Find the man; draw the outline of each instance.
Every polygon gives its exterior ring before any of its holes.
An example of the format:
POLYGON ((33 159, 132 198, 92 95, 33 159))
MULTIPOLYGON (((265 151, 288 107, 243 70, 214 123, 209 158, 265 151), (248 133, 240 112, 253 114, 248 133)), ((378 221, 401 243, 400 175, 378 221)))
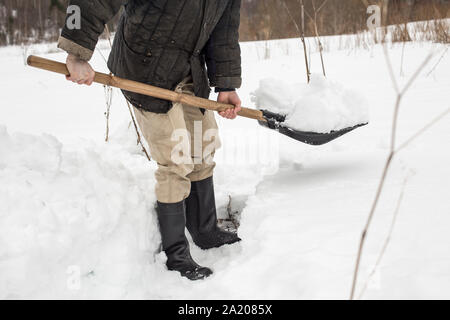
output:
MULTIPOLYGON (((117 76, 205 98, 209 97, 211 85, 219 94, 218 101, 236 106, 219 114, 233 120, 241 109, 241 102, 235 90, 241 86, 241 62, 239 42, 240 0, 71 0, 70 5, 78 6, 81 13, 81 25, 78 29, 66 23, 57 46, 68 52, 67 63, 70 74, 66 79, 81 84, 91 85, 94 79, 94 71, 88 63, 106 23, 113 18, 123 3, 125 8, 118 27, 108 65, 111 72, 117 76)), ((237 235, 218 228, 213 183, 214 162, 194 152, 194 144, 198 146, 198 134, 194 134, 194 128, 201 124, 200 143, 204 149, 207 141, 201 137, 209 130, 217 130, 217 125, 212 112, 177 103, 173 104, 159 99, 123 91, 126 98, 134 107, 139 126, 149 145, 152 158, 159 163, 156 178, 157 212, 164 250, 167 256, 167 267, 192 280, 204 279, 213 273, 209 268, 199 266, 191 257, 188 242, 185 235, 185 227, 187 227, 195 243, 204 250, 240 241, 237 235), (188 132, 191 153, 186 161, 174 161, 174 149, 180 142, 173 138, 180 129, 188 132)), ((214 145, 219 146, 218 137, 214 145)), ((68 21, 74 18, 68 15, 68 21)))

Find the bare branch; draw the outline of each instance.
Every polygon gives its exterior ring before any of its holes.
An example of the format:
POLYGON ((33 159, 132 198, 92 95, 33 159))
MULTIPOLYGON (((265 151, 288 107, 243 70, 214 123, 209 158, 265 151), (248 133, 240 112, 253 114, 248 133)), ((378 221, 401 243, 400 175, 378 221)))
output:
POLYGON ((107 24, 105 26, 105 30, 107 37, 110 47, 111 49, 112 47, 111 34, 109 28, 107 24))
MULTIPOLYGON (((406 85, 401 91, 399 90, 387 49, 387 45, 385 42, 383 46, 386 60, 391 77, 397 93, 397 96, 392 123, 392 128, 390 152, 386 161, 373 204, 372 205, 366 224, 361 236, 358 252, 356 260, 350 299, 354 300, 356 288, 361 260, 363 253, 365 241, 381 196, 390 167, 396 153, 396 138, 398 118, 401 102, 403 96, 411 86, 421 72, 426 67, 433 55, 433 51, 428 55, 410 79, 406 85)), ((385 0, 385 12, 387 12, 386 6, 388 2, 385 0)))
POLYGON ((324 0, 322 4, 321 4, 317 10, 317 12, 318 14, 325 5, 328 1, 329 0, 324 0))
POLYGON ((395 77, 392 65, 389 54, 388 53, 386 45, 383 45, 384 54, 390 77, 394 87, 396 93, 399 94, 400 92, 396 77, 395 77))
POLYGON ((307 83, 311 82, 310 81, 311 75, 308 61, 307 48, 306 50, 305 36, 304 29, 305 31, 304 20, 304 9, 303 0, 300 0, 301 9, 302 15, 302 23, 301 32, 297 23, 292 15, 290 10, 285 1, 285 0, 282 1, 284 7, 286 10, 290 18, 293 22, 300 36, 303 45, 305 62, 307 79, 307 83))
MULTIPOLYGON (((151 161, 151 158, 144 145, 142 141, 136 121, 130 103, 125 99, 136 133, 137 137, 137 144, 140 144, 144 153, 149 161, 151 161)), ((107 110, 105 114, 107 119, 106 132, 106 141, 108 141, 109 131, 109 126, 110 108, 112 101, 112 87, 106 87, 105 85, 105 90, 109 90, 111 92, 110 96, 110 100, 111 98, 109 105, 107 102, 107 110)), ((107 25, 105 25, 105 29, 107 37, 109 42, 110 48, 112 48, 111 35, 109 31, 109 29, 107 25)), ((106 60, 101 51, 99 51, 105 61, 106 63, 106 60)))
POLYGON ((299 27, 296 21, 292 15, 290 10, 285 1, 286 0, 282 0, 282 3, 287 12, 297 31, 300 36, 302 35, 302 32, 301 32, 299 27))
POLYGON ((361 0, 363 4, 366 8, 370 6, 370 5, 367 0, 361 0))
POLYGON ((318 43, 321 61, 322 69, 324 77, 326 77, 326 73, 325 68, 323 56, 323 46, 320 37, 318 29, 317 20, 317 15, 320 9, 326 4, 327 0, 324 1, 321 6, 319 10, 316 10, 315 1, 316 0, 311 0, 314 12, 314 19, 313 19, 316 37, 318 43))
POLYGON ((403 95, 411 86, 415 81, 425 67, 430 61, 435 54, 435 52, 430 52, 422 63, 421 65, 416 71, 410 79, 406 85, 403 89, 400 94, 403 95))
MULTIPOLYGON (((106 120, 106 125, 105 142, 109 142, 109 130, 110 132, 109 122, 110 118, 112 101, 113 97, 113 88, 110 86, 104 85, 104 90, 106 106, 106 110, 105 114, 106 120)), ((107 25, 105 25, 105 29, 107 36, 109 40, 110 46, 112 48, 110 37, 109 29, 107 25)), ((107 60, 99 48, 97 51, 98 51, 105 62, 105 64, 107 64, 107 60)))
POLYGON ((403 77, 404 75, 403 67, 405 52, 406 42, 407 41, 403 42, 402 49, 401 57, 400 68, 400 76, 403 77))
POLYGON ((233 225, 233 227, 237 230, 239 229, 239 225, 234 217, 234 215, 232 209, 232 198, 230 194, 229 197, 229 201, 227 206, 227 210, 228 216, 230 220, 230 221, 233 225))
MULTIPOLYGON (((380 264, 382 259, 389 244, 392 236, 398 214, 404 194, 405 187, 407 183, 407 178, 406 178, 398 201, 396 209, 394 213, 393 220, 391 224, 390 230, 384 244, 377 261, 362 290, 359 296, 359 300, 362 297, 373 275, 375 274, 376 270, 380 264)), ((412 136, 392 153, 392 158, 406 147, 415 140, 450 113, 450 107, 447 110, 439 115, 415 134, 412 136)))
MULTIPOLYGON (((306 9, 304 9, 304 14, 305 12, 307 16, 312 20, 313 20, 312 16, 308 13, 306 9)), ((297 0, 297 2, 298 2, 300 6, 304 8, 303 0, 297 0)))
POLYGON ((125 98, 132 121, 133 124, 137 135, 137 143, 141 145, 143 151, 149 161, 151 161, 151 158, 144 145, 142 141, 141 135, 140 135, 138 127, 136 122, 135 117, 132 110, 130 103, 125 98))
POLYGON ((113 88, 109 86, 103 85, 104 89, 106 106, 106 110, 105 114, 106 120, 106 127, 105 142, 108 142, 109 140, 109 125, 110 113, 113 97, 113 88))
POLYGON ((400 209, 402 201, 403 201, 404 193, 408 179, 408 176, 404 181, 400 195, 398 199, 396 208, 394 212, 391 224, 383 246, 381 250, 375 265, 372 270, 368 277, 362 290, 358 298, 361 299, 365 292, 367 288, 370 281, 381 263, 382 260, 389 245, 390 241, 392 237, 395 226, 400 209))
POLYGON ((102 58, 105 63, 106 64, 107 64, 107 60, 103 54, 100 49, 96 48, 96 51, 100 54, 102 58))
POLYGON ((417 132, 408 139, 397 148, 396 153, 397 153, 404 149, 415 140, 425 133, 427 131, 445 117, 450 114, 450 106, 448 109, 439 115, 417 132))
POLYGON ((431 75, 435 70, 440 63, 443 59, 446 54, 447 54, 449 47, 446 47, 446 48, 436 64, 435 65, 430 71, 427 75, 427 77, 431 75))

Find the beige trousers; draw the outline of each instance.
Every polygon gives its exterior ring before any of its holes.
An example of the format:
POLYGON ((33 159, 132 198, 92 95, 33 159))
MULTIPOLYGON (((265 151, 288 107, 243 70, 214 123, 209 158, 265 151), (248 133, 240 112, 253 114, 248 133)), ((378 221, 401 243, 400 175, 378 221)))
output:
MULTIPOLYGON (((212 176, 215 165, 213 160, 215 152, 221 145, 214 113, 208 110, 203 114, 199 108, 192 107, 178 103, 174 103, 173 108, 166 114, 158 114, 135 108, 136 119, 141 131, 149 146, 152 158, 159 164, 155 175, 157 183, 155 189, 157 200, 163 203, 177 203, 187 198, 190 193, 191 181, 200 181, 212 176)), ((192 78, 188 77, 177 86, 176 91, 194 96, 192 78)))

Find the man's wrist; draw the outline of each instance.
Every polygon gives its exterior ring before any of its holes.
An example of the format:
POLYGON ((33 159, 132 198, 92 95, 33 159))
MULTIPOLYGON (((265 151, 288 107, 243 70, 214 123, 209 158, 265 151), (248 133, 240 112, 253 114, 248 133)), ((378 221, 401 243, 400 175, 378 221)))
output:
POLYGON ((237 90, 234 88, 224 88, 216 87, 215 90, 216 93, 225 92, 233 92, 237 90))
POLYGON ((58 48, 59 48, 65 51, 69 54, 73 55, 81 60, 86 61, 86 62, 90 60, 93 54, 93 51, 82 46, 73 41, 69 40, 69 39, 62 36, 61 35, 58 41, 58 48))
POLYGON ((71 53, 68 53, 67 58, 67 59, 72 60, 80 60, 80 58, 75 55, 71 53))

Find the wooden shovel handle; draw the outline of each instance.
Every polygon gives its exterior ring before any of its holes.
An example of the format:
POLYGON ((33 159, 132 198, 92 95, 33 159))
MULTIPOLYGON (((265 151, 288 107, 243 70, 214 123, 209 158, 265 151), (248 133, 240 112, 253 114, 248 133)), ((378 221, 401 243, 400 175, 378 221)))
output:
MULTIPOLYGON (((102 73, 96 72, 94 82, 132 92, 153 97, 178 103, 182 103, 191 106, 219 112, 235 107, 233 105, 220 103, 210 100, 176 92, 142 83, 125 79, 102 73)), ((70 75, 68 70, 66 64, 43 58, 31 55, 27 58, 27 64, 33 67, 61 74, 66 75, 70 75)), ((247 108, 243 108, 237 115, 244 117, 262 121, 266 121, 261 111, 247 108)))

